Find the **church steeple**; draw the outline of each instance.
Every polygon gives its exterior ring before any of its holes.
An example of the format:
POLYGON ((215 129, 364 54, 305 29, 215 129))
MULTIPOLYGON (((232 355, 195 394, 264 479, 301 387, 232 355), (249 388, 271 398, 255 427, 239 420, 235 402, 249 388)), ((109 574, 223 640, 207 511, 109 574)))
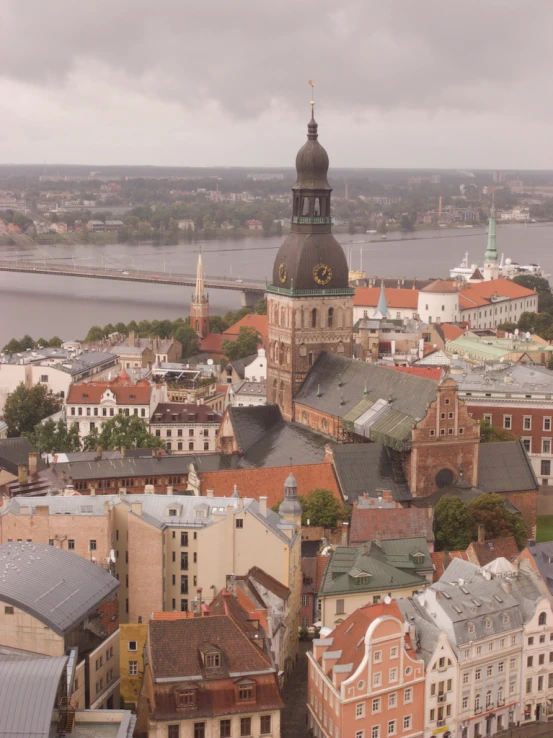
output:
POLYGON ((352 357, 353 289, 348 284, 348 264, 341 245, 332 235, 330 203, 331 188, 327 178, 329 159, 327 153, 318 140, 318 128, 313 112, 307 127, 307 139, 296 156, 297 179, 292 189, 293 199, 291 230, 278 252, 274 263, 272 279, 267 286, 267 310, 269 321, 269 343, 267 373, 267 400, 269 404, 278 404, 285 419, 294 419, 294 396, 300 388, 311 367, 322 352, 336 353, 348 357, 352 357))
POLYGON ((496 214, 494 201, 492 198, 492 204, 490 210, 490 214, 488 228, 488 235, 487 246, 484 257, 484 266, 483 275, 486 280, 490 280, 497 279, 499 275, 498 256, 496 245, 496 214))
POLYGON ((381 290, 379 300, 377 306, 373 315, 373 318, 378 319, 389 318, 390 314, 389 310, 387 306, 385 292, 384 283, 382 279, 381 286, 381 290))
POLYGON ((197 266, 196 283, 195 290, 192 297, 190 319, 190 325, 202 339, 210 332, 209 319, 209 299, 205 291, 205 286, 201 248, 199 251, 197 266))

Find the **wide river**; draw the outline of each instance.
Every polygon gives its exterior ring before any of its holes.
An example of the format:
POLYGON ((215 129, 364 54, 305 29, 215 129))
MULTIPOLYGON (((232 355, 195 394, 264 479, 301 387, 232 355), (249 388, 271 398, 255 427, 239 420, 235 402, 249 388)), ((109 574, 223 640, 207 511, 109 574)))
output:
MULTIPOLYGON (((27 333, 35 338, 58 335, 65 340, 84 338, 90 325, 182 317, 188 316, 192 288, 88 279, 0 272, 0 348, 12 337, 20 338, 27 333)), ((362 251, 362 266, 368 276, 409 277, 449 277, 449 269, 457 265, 468 250, 471 262, 482 261, 486 243, 485 228, 425 231, 405 235, 390 233, 386 242, 374 236, 338 234, 353 269, 359 268, 362 251)), ((163 272, 194 273, 199 244, 159 245, 145 243, 129 245, 57 245, 24 252, 17 246, 0 246, 0 259, 55 259, 60 263, 128 268, 151 269, 156 275, 163 272)), ((206 275, 261 279, 271 274, 273 261, 283 238, 252 237, 247 239, 206 241, 201 244, 206 275)), ((547 273, 553 273, 553 225, 531 224, 526 227, 522 224, 498 226, 498 250, 519 263, 538 262, 547 273)), ((210 293, 211 312, 215 314, 240 307, 239 293, 213 289, 210 293)))

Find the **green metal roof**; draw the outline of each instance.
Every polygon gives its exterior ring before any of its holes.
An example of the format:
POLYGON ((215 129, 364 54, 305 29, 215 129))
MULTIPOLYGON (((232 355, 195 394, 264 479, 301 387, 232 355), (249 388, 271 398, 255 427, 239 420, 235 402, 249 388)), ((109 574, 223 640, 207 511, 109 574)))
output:
POLYGON ((414 572, 414 561, 409 562, 409 552, 420 549, 425 555, 425 563, 418 568, 425 570, 427 557, 430 561, 427 544, 424 538, 402 539, 407 544, 402 548, 390 541, 383 542, 378 546, 374 541, 367 546, 355 547, 337 547, 327 567, 319 593, 319 597, 341 594, 351 594, 411 587, 415 589, 424 587, 427 583, 426 579, 414 572), (369 576, 369 581, 361 583, 357 577, 369 576), (388 543, 389 555, 384 550, 384 545, 388 543))

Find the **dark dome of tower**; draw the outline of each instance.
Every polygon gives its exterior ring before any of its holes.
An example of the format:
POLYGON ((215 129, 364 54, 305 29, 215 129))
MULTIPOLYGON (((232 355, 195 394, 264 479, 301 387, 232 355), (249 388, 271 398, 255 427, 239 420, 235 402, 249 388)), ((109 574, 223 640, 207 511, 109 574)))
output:
POLYGON ((348 265, 343 249, 331 232, 331 210, 330 201, 331 189, 327 177, 329 162, 328 154, 318 141, 318 127, 313 116, 308 125, 307 141, 300 149, 296 158, 297 180, 293 188, 293 209, 291 231, 279 250, 274 263, 272 285, 276 288, 288 290, 322 290, 348 289, 348 265))
POLYGON ((295 188, 318 189, 331 189, 327 179, 327 175, 329 166, 329 158, 327 153, 323 146, 318 142, 318 126, 313 117, 308 125, 308 139, 298 152, 296 159, 297 181, 295 188))

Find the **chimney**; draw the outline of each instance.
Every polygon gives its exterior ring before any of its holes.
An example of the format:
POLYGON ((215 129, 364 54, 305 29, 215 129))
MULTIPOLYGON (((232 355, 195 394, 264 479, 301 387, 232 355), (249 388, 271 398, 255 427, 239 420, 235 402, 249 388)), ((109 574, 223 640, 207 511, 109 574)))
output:
POLYGON ((146 485, 144 489, 144 494, 151 494, 153 495, 155 491, 154 485, 146 485))
POLYGON ((28 484, 28 470, 26 465, 22 464, 21 464, 19 465, 18 466, 18 481, 20 485, 24 485, 28 484))
POLYGON ((209 497, 213 497, 214 495, 214 490, 212 489, 207 489, 206 492, 206 496, 209 497))
POLYGON ((121 498, 125 496, 126 496, 126 488, 122 487, 123 488, 119 488, 119 497, 121 498))
POLYGON ((324 448, 325 453, 324 456, 324 462, 328 462, 332 463, 334 459, 333 448, 331 444, 327 443, 324 448))
POLYGON ((106 500, 105 500, 103 506, 103 510, 105 515, 109 514, 110 506, 110 502, 106 500))
POLYGON ((91 487, 90 490, 90 496, 94 496, 96 495, 96 491, 95 487, 91 487))
POLYGON ((66 475, 65 471, 62 471, 61 474, 61 479, 64 483, 66 480, 66 475))
POLYGON ((202 614, 202 587, 198 587, 197 590, 197 609, 196 611, 199 616, 203 615, 202 614))
POLYGON ((126 458, 126 448, 125 446, 121 446, 120 449, 121 456, 123 459, 126 458))
POLYGON ((232 572, 227 578, 227 588, 230 593, 235 596, 236 596, 236 575, 232 572))
POLYGON ((174 494, 174 490, 173 486, 167 486, 166 490, 166 494, 168 495, 172 495, 174 494))
POLYGON ((131 505, 131 511, 135 514, 139 516, 143 515, 142 514, 142 502, 132 502, 131 505))
POLYGON ((341 544, 343 546, 348 546, 348 540, 349 524, 347 521, 343 521, 342 525, 341 544))
POLYGON ((444 571, 448 568, 450 561, 450 556, 449 551, 445 550, 443 552, 443 567, 444 571))
POLYGON ((29 473, 31 477, 37 475, 38 456, 38 452, 29 452, 28 463, 29 473))
POLYGON ((260 496, 259 501, 259 506, 260 512, 266 519, 267 515, 267 497, 265 496, 260 496))
POLYGON ((103 449, 101 445, 98 445, 96 451, 97 457, 98 459, 102 459, 103 451, 103 449))
POLYGON ((482 524, 478 524, 478 529, 477 527, 478 533, 478 543, 484 543, 485 541, 485 526, 482 524))

